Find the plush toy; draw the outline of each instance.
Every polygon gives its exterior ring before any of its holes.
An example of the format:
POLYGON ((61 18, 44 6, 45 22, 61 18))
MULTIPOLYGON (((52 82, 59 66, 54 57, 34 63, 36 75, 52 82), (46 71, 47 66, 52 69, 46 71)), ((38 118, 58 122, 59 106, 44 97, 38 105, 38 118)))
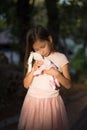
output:
MULTIPOLYGON (((45 57, 43 58, 39 53, 35 52, 31 52, 31 53, 28 59, 28 72, 31 72, 32 66, 32 62, 33 60, 38 61, 42 60, 43 62, 43 63, 35 72, 34 70, 34 75, 40 75, 41 74, 43 70, 47 69, 51 69, 49 68, 54 67, 56 70, 57 68, 55 64, 54 66, 54 63, 49 60, 45 57)), ((56 86, 59 87, 60 87, 60 85, 57 79, 54 79, 54 77, 50 76, 50 83, 54 90, 56 86)))

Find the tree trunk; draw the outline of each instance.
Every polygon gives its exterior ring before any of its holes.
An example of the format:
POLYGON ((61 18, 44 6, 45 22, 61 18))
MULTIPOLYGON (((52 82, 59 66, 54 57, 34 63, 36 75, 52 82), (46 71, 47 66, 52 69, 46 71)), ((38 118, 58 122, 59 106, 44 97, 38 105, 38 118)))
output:
POLYGON ((34 4, 34 0, 33 0, 32 4, 29 4, 29 1, 31 0, 18 0, 17 3, 17 17, 18 21, 19 25, 18 23, 19 29, 19 42, 20 56, 20 62, 23 62, 24 58, 25 49, 26 39, 26 33, 30 26, 30 22, 31 18, 32 15, 31 15, 33 8, 34 4))
POLYGON ((54 42, 56 45, 58 41, 59 27, 59 11, 57 6, 57 2, 59 1, 53 0, 45 0, 45 4, 47 9, 48 19, 48 26, 47 24, 49 31, 50 29, 51 34, 52 34, 54 41, 54 42))

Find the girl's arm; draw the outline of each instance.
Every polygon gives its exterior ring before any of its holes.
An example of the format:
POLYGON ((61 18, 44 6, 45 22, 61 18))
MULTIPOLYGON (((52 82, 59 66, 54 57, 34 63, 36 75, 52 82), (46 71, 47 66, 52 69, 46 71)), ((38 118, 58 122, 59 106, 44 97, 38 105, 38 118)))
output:
POLYGON ((60 73, 57 74, 56 77, 61 84, 63 86, 68 89, 72 87, 71 79, 69 71, 69 67, 67 63, 66 65, 65 65, 60 69, 62 70, 62 74, 60 73))
POLYGON ((53 68, 49 69, 50 70, 46 70, 43 72, 53 76, 58 79, 59 83, 63 86, 68 89, 71 88, 72 84, 71 85, 71 80, 68 67, 68 64, 65 65, 61 68, 62 72, 62 74, 58 71, 53 68))
POLYGON ((33 75, 34 72, 32 71, 28 73, 25 75, 23 82, 24 86, 24 87, 28 89, 30 85, 32 82, 34 76, 33 75))
POLYGON ((24 85, 25 88, 29 88, 29 87, 33 80, 34 76, 34 71, 35 71, 44 63, 41 61, 37 61, 39 62, 35 62, 32 68, 31 72, 28 73, 27 71, 27 74, 25 76, 23 81, 24 85))

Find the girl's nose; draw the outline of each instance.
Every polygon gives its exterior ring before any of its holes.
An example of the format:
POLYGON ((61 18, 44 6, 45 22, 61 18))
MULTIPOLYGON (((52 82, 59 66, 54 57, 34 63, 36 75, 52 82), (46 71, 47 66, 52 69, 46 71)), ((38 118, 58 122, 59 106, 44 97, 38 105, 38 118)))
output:
POLYGON ((44 55, 44 51, 41 49, 39 53, 43 56, 44 55))

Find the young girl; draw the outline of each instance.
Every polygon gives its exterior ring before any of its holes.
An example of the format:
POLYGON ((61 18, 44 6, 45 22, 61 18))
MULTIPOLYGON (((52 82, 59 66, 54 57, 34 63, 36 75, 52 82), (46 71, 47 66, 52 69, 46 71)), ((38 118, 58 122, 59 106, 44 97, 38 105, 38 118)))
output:
POLYGON ((53 42, 52 37, 48 31, 48 30, 43 27, 39 25, 40 26, 36 26, 29 30, 28 34, 27 35, 27 41, 25 57, 25 67, 26 73, 24 79, 24 87, 28 89, 23 105, 19 121, 18 130, 68 130, 68 122, 64 104, 62 99, 59 93, 59 88, 57 89, 53 89, 50 85, 48 81, 49 77, 51 76, 57 79, 61 86, 65 87, 67 89, 71 88, 71 82, 70 75, 68 69, 68 64, 69 62, 64 54, 55 51, 55 50, 53 46, 53 42), (33 63, 33 68, 32 66, 31 72, 28 72, 28 64, 27 66, 29 56, 31 51, 33 51, 37 52, 42 55, 42 56, 47 58, 55 64, 58 68, 58 70, 54 68, 51 68, 47 70, 45 70, 40 75, 36 75, 35 77, 34 73, 43 63, 42 61, 38 61, 33 63))

